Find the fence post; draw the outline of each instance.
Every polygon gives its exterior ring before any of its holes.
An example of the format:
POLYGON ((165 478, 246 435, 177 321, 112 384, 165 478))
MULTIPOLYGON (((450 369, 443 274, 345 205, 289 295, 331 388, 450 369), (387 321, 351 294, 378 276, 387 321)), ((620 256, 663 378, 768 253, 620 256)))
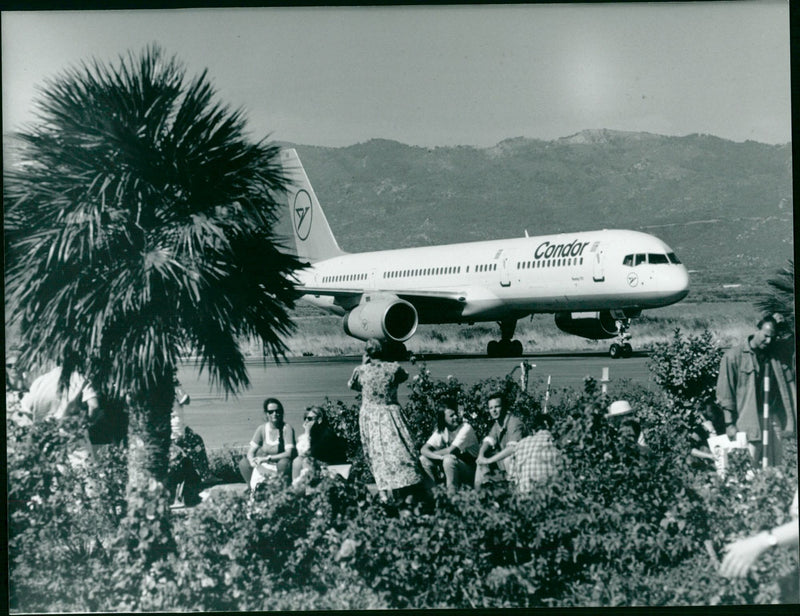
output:
POLYGON ((763 387, 763 411, 762 434, 762 468, 765 469, 769 466, 768 456, 769 436, 769 395, 770 387, 769 370, 770 364, 768 358, 765 363, 763 387))
POLYGON ((609 375, 609 367, 602 367, 601 389, 602 395, 605 396, 607 395, 607 384, 610 380, 609 375))
POLYGON ((545 397, 543 412, 545 413, 549 412, 547 410, 550 392, 551 376, 552 375, 548 375, 546 392, 545 397))

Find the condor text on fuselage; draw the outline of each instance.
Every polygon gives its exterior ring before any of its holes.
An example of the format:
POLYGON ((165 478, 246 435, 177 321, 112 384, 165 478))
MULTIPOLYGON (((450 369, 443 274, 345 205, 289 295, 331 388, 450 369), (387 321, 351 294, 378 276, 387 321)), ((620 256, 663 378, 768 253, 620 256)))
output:
POLYGON ((471 323, 496 320, 500 326, 501 339, 488 343, 487 354, 521 356, 522 346, 513 336, 517 320, 535 313, 554 313, 556 326, 568 333, 593 339, 619 339, 609 348, 613 357, 630 354, 627 330, 631 320, 644 310, 666 306, 682 300, 688 293, 688 272, 672 250, 662 240, 643 232, 615 229, 514 238, 348 254, 340 249, 294 149, 282 151, 282 160, 291 185, 287 196, 297 254, 310 265, 297 274, 299 290, 304 293, 303 299, 327 311, 342 315, 344 332, 359 339, 378 338, 398 345, 412 337, 420 323, 471 323))

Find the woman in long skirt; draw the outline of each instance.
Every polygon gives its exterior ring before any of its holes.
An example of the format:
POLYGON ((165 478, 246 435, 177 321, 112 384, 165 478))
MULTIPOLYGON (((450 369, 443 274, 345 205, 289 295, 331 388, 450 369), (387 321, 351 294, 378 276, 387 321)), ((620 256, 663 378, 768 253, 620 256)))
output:
POLYGON ((378 489, 383 493, 390 491, 399 491, 398 496, 415 491, 422 483, 423 479, 416 450, 397 398, 397 387, 408 379, 408 374, 398 363, 382 360, 382 343, 375 339, 367 341, 364 363, 355 369, 348 383, 349 387, 362 393, 362 403, 359 416, 360 436, 378 489))

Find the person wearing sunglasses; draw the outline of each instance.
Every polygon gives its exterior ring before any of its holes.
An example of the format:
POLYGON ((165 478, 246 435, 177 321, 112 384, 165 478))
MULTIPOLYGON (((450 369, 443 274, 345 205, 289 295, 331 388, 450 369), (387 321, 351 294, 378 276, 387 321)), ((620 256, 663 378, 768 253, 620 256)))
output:
POLYGON ((253 488, 270 476, 277 476, 287 485, 291 479, 292 459, 295 453, 296 446, 294 429, 288 424, 284 422, 284 410, 280 401, 275 398, 267 398, 263 404, 266 422, 257 428, 251 441, 246 457, 241 460, 239 465, 240 471, 246 482, 253 488))
POLYGON ((303 421, 303 433, 298 437, 297 446, 298 457, 294 459, 292 466, 293 481, 296 482, 320 463, 329 466, 346 464, 346 455, 347 445, 343 438, 338 436, 329 422, 322 407, 312 406, 306 410, 303 421))

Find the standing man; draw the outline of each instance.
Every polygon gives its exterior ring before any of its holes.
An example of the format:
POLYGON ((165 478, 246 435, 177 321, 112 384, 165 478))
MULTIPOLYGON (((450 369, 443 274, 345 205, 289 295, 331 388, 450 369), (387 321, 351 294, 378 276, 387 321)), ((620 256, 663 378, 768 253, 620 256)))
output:
MULTIPOLYGON (((36 422, 53 419, 60 422, 72 417, 85 415, 90 426, 96 423, 102 415, 97 393, 87 378, 79 372, 79 357, 74 351, 66 350, 62 357, 62 364, 32 382, 28 393, 21 400, 22 410, 36 422)), ((93 456, 93 450, 87 429, 80 436, 81 444, 68 454, 71 462, 76 467, 85 466, 93 456)))
POLYGON ((773 351, 772 344, 775 338, 777 325, 773 316, 766 316, 757 323, 757 331, 748 337, 744 343, 728 350, 721 360, 716 392, 718 402, 723 411, 728 438, 735 439, 738 431, 746 432, 750 452, 756 464, 761 464, 762 455, 767 455, 768 464, 772 466, 780 462, 782 454, 781 432, 788 431, 796 436, 796 402, 795 379, 790 367, 779 359, 773 351), (769 426, 763 426, 764 386, 765 370, 769 378, 768 396, 769 410, 769 426), (763 430, 768 430, 768 452, 763 452, 763 430))
POLYGON ((97 394, 89 381, 78 370, 78 357, 73 353, 67 350, 63 356, 62 364, 45 374, 35 379, 31 384, 29 392, 22 399, 23 410, 29 413, 34 421, 40 421, 48 418, 52 418, 60 421, 68 417, 78 415, 85 408, 90 424, 99 419, 101 412, 97 394))
POLYGON ((513 458, 517 443, 525 436, 524 427, 520 419, 506 411, 502 394, 497 392, 490 395, 488 402, 488 410, 494 422, 489 434, 482 442, 476 461, 475 488, 479 489, 484 483, 512 478, 513 470, 513 458))

